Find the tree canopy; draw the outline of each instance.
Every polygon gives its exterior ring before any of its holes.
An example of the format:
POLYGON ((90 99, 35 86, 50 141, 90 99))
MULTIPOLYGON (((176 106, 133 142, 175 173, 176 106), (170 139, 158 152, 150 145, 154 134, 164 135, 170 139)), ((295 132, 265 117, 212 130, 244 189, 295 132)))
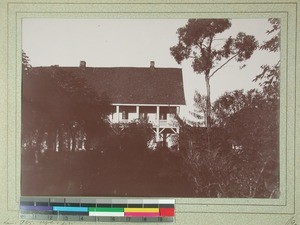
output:
MULTIPOLYGON (((276 91, 279 90, 279 86, 280 64, 280 59, 276 64, 272 65, 268 65, 266 64, 261 66, 262 72, 255 77, 254 82, 259 82, 260 85, 266 87, 272 88, 276 90, 276 91)), ((281 26, 280 21, 278 18, 272 18, 268 20, 271 26, 271 29, 266 31, 266 33, 272 37, 268 40, 264 41, 260 46, 260 50, 263 50, 271 52, 278 52, 280 49, 280 30, 281 26)))
POLYGON ((178 44, 170 48, 171 54, 179 64, 184 60, 192 60, 192 67, 197 74, 202 74, 205 76, 206 90, 206 118, 208 137, 208 144, 210 141, 211 113, 210 84, 210 78, 212 77, 228 63, 233 60, 237 62, 242 62, 247 60, 251 57, 253 53, 258 47, 258 43, 254 36, 239 32, 236 37, 229 37, 224 41, 217 40, 218 35, 231 27, 231 21, 228 19, 189 19, 187 23, 184 27, 178 28, 177 32, 178 36, 178 44), (217 41, 218 45, 214 45, 217 41), (221 47, 219 47, 221 42, 221 47))
MULTIPOLYGON (((84 76, 68 74, 63 73, 54 66, 49 69, 50 73, 44 74, 36 73, 34 68, 29 70, 23 70, 22 81, 22 124, 23 140, 27 137, 37 143, 37 151, 42 140, 46 134, 50 148, 54 149, 55 142, 57 142, 57 134, 60 140, 60 149, 66 143, 64 136, 70 136, 73 144, 77 141, 75 136, 81 134, 81 140, 86 135, 91 138, 104 132, 108 126, 107 117, 112 110, 108 97, 104 92, 101 96, 93 89, 89 86, 84 76)), ((29 58, 23 52, 23 65, 29 68, 28 64, 29 58)), ((75 144, 70 145, 70 149, 74 150, 75 144)), ((29 148, 34 150, 34 147, 29 148)))

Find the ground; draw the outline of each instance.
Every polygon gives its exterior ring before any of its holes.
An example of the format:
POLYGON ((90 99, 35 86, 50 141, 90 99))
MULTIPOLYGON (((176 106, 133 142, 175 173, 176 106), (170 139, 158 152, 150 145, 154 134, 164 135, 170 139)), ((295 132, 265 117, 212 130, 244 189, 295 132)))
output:
POLYGON ((104 153, 100 151, 80 152, 52 152, 39 156, 39 163, 35 164, 35 154, 30 152, 22 153, 22 195, 47 196, 120 196, 143 197, 189 197, 193 196, 192 187, 189 183, 185 174, 181 172, 181 161, 179 156, 165 149, 156 152, 145 151, 141 154, 126 152, 111 151, 111 153, 104 153))

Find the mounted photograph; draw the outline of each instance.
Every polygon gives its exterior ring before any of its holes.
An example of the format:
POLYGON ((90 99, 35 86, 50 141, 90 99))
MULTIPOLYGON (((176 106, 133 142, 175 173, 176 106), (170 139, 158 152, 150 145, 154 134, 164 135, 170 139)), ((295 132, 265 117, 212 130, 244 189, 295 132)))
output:
POLYGON ((280 195, 279 131, 280 113, 280 19, 274 18, 247 19, 207 18, 165 19, 86 19, 24 18, 22 22, 22 82, 21 117, 21 196, 137 197, 212 198, 266 198, 278 199, 280 195))

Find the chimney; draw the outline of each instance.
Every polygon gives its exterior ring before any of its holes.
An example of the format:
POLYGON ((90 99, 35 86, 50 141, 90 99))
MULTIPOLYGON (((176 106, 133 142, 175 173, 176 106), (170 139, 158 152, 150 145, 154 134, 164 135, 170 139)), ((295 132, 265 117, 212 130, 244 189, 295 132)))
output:
POLYGON ((154 61, 150 61, 150 68, 153 69, 155 68, 155 62, 154 61))
POLYGON ((80 68, 86 68, 86 62, 84 61, 80 61, 80 68))

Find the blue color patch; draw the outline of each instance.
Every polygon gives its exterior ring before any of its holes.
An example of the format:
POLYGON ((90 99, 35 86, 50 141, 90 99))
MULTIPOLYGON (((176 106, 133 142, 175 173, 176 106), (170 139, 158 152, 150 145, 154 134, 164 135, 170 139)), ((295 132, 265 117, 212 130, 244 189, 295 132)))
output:
POLYGON ((53 206, 53 211, 69 212, 88 212, 88 207, 67 207, 57 206, 53 206))

